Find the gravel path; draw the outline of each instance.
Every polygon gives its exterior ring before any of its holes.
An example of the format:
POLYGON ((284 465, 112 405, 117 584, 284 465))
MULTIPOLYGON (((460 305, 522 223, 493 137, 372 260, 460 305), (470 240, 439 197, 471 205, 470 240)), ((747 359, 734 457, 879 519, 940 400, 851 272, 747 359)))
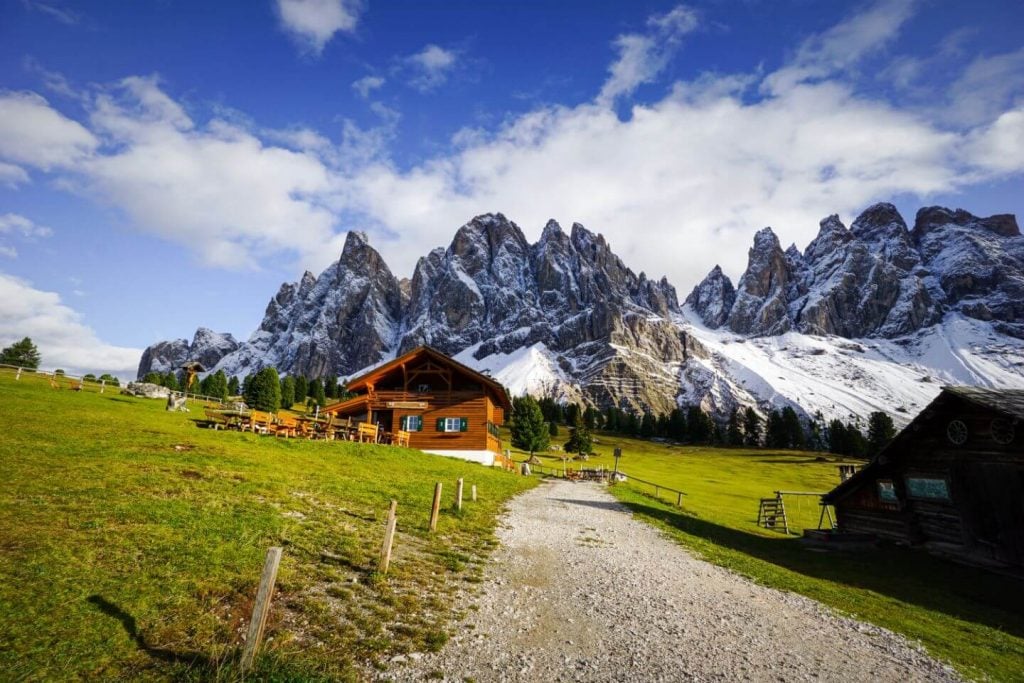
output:
POLYGON ((599 485, 558 481, 544 484, 514 499, 498 534, 502 544, 487 570, 478 603, 442 653, 398 659, 381 678, 402 681, 443 677, 450 681, 641 681, 734 680, 925 681, 958 680, 954 671, 932 659, 904 639, 878 627, 835 616, 816 601, 761 586, 694 557, 648 525, 636 520, 599 485))

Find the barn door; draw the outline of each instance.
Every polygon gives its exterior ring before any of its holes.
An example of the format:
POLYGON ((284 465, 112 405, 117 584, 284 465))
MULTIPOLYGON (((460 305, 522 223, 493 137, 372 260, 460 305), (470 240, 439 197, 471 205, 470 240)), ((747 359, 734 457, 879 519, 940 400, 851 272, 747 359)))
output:
POLYGON ((965 492, 969 509, 970 526, 975 538, 994 550, 997 559, 1018 566, 1024 565, 1024 467, 1012 464, 982 463, 967 463, 963 468, 965 492))

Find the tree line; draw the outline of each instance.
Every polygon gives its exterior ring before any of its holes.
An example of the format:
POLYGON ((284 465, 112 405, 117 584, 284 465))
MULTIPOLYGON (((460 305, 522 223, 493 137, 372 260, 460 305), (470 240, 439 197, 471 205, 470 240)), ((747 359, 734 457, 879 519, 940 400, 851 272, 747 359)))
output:
MULTIPOLYGON (((247 405, 258 410, 274 412, 283 407, 290 408, 300 402, 308 408, 322 407, 335 400, 341 400, 350 396, 338 377, 326 379, 310 378, 300 375, 280 376, 276 368, 267 367, 245 377, 241 382, 234 376, 228 378, 222 370, 208 374, 202 379, 195 377, 192 384, 187 388, 187 392, 224 400, 232 396, 240 396, 247 405)), ((186 374, 181 370, 164 373, 150 372, 144 376, 143 381, 166 387, 174 391, 185 391, 186 374)))
POLYGON ((656 414, 650 410, 639 413, 612 407, 600 410, 571 403, 562 403, 548 397, 537 399, 527 395, 513 400, 513 409, 510 421, 513 445, 533 453, 547 448, 560 435, 560 425, 569 428, 569 438, 564 447, 567 452, 589 453, 593 430, 646 439, 658 438, 696 445, 731 447, 759 447, 824 451, 852 457, 868 457, 878 452, 897 433, 891 417, 882 411, 872 412, 868 419, 865 433, 858 418, 844 422, 838 419, 826 421, 820 412, 803 420, 791 406, 770 410, 764 418, 751 407, 733 410, 725 421, 717 421, 698 405, 680 406, 667 413, 656 414))

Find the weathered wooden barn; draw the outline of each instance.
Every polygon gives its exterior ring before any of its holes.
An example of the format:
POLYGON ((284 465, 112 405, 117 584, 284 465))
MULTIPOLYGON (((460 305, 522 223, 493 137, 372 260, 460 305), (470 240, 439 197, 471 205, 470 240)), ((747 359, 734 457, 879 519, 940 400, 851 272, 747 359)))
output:
POLYGON ((323 412, 336 414, 339 418, 375 423, 386 433, 401 431, 409 433, 409 446, 432 453, 462 458, 492 465, 502 452, 502 444, 498 428, 511 410, 511 403, 503 386, 492 378, 461 364, 439 351, 427 346, 421 346, 348 382, 347 389, 355 396, 326 407, 323 412))
POLYGON ((1006 566, 1019 570, 1024 568, 1024 389, 988 389, 969 387, 947 387, 862 470, 827 494, 823 500, 835 507, 839 531, 866 533, 909 545, 921 545, 932 552, 975 563, 1006 566))

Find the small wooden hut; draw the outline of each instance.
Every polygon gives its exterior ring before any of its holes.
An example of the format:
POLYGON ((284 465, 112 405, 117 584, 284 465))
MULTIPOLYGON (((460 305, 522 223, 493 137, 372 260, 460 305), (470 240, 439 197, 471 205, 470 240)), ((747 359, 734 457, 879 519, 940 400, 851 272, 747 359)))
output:
POLYGON ((974 563, 1024 568, 1024 389, 987 389, 972 387, 947 387, 863 469, 822 498, 835 507, 839 530, 869 534, 908 545, 920 545, 933 552, 974 563))
POLYGON ((503 386, 492 378, 463 365, 441 352, 428 346, 421 346, 348 382, 347 390, 355 396, 327 406, 322 412, 335 414, 339 418, 377 424, 385 432, 403 431, 409 433, 409 446, 432 453, 462 458, 491 465, 501 456, 502 444, 498 428, 511 410, 511 402, 503 386))

